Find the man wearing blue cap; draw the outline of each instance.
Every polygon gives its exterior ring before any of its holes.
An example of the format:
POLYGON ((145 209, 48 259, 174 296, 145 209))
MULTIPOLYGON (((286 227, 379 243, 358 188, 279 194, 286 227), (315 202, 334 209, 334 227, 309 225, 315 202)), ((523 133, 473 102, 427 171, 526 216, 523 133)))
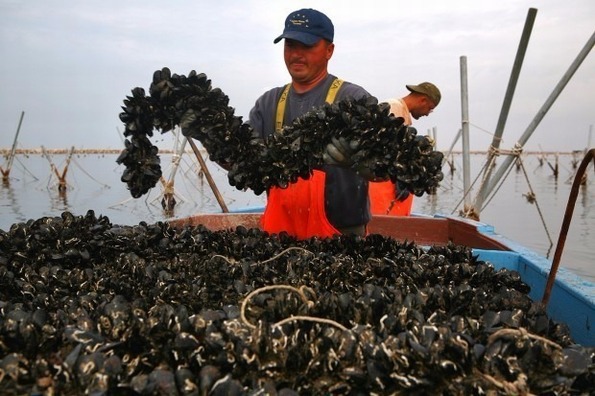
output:
MULTIPOLYGON (((286 19, 283 33, 275 39, 274 44, 284 39, 284 61, 291 77, 291 83, 268 91, 258 98, 249 116, 249 124, 265 139, 274 133, 282 133, 283 126, 291 124, 293 120, 316 107, 351 97, 357 99, 371 95, 360 86, 339 79, 329 73, 327 68, 334 51, 334 26, 326 15, 314 9, 302 9, 291 13, 286 19)), ((310 179, 301 179, 284 189, 273 187, 267 193, 267 205, 261 220, 263 229, 271 233, 286 232, 301 239, 315 236, 328 237, 338 234, 349 234, 366 235, 366 226, 370 219, 368 195, 368 182, 351 169, 329 164, 314 170, 310 179)))

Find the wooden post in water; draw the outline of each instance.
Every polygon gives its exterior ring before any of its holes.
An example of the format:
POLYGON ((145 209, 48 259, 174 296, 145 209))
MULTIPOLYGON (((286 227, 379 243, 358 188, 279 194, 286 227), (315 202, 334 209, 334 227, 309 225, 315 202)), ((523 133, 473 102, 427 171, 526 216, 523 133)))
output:
POLYGON ((75 151, 75 147, 73 145, 71 148, 67 158, 66 164, 61 174, 57 168, 52 161, 44 146, 41 146, 42 152, 45 158, 49 161, 51 169, 54 173, 58 179, 58 189, 61 194, 65 193, 67 186, 66 177, 71 159, 75 151))
POLYGON ((18 137, 24 116, 24 111, 22 111, 18 125, 11 151, 8 158, 8 163, 6 171, 0 165, 0 173, 2 173, 3 182, 7 184, 9 180, 9 176, 13 161, 15 154, 18 138, 18 137))
POLYGON ((190 144, 193 151, 199 162, 201 167, 203 170, 209 184, 221 208, 224 213, 228 213, 229 211, 213 179, 199 150, 192 138, 188 138, 188 143, 190 144))
POLYGON ((179 167, 179 164, 184 151, 187 138, 183 136, 182 142, 178 148, 178 135, 177 133, 172 156, 172 162, 173 164, 171 173, 167 181, 163 176, 160 179, 164 189, 161 204, 167 215, 173 215, 173 211, 176 204, 174 184, 176 174, 179 167))

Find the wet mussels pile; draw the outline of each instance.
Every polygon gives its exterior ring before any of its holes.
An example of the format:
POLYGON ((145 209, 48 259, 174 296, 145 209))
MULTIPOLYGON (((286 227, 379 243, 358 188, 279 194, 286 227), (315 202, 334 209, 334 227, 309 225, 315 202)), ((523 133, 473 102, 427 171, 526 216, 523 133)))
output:
POLYGON ((204 73, 189 72, 188 76, 172 74, 167 67, 154 72, 148 96, 143 88, 133 88, 131 96, 126 97, 120 118, 125 126, 125 147, 116 162, 125 166, 121 180, 126 183, 133 197, 138 198, 154 187, 161 175, 161 170, 157 147, 150 142, 154 129, 164 134, 179 125, 184 136, 199 140, 207 151, 211 159, 227 168, 229 183, 239 189, 251 189, 258 195, 272 186, 283 187, 301 177, 307 178, 315 168, 323 165, 323 154, 331 138, 344 138, 358 147, 352 157, 354 170, 364 166, 376 176, 398 182, 401 187, 419 196, 434 190, 443 177, 441 169, 443 154, 435 150, 427 137, 419 136, 414 128, 404 126, 403 119, 392 116, 388 103, 378 103, 377 98, 347 99, 335 104, 327 104, 304 115, 267 140, 260 139, 250 125, 242 121, 242 117, 236 116, 227 96, 219 88, 212 88, 211 82, 204 73))
POLYGON ((16 224, 0 235, 0 394, 241 395, 353 394, 470 395, 539 394, 555 395, 586 394, 595 388, 595 350, 573 343, 566 326, 551 321, 540 306, 528 299, 528 288, 514 271, 498 270, 473 256, 467 248, 453 245, 426 249, 378 235, 363 238, 347 236, 299 241, 283 234, 271 236, 259 230, 240 227, 224 231, 211 231, 202 226, 175 229, 166 223, 120 226, 90 211, 85 215, 64 214, 16 224))

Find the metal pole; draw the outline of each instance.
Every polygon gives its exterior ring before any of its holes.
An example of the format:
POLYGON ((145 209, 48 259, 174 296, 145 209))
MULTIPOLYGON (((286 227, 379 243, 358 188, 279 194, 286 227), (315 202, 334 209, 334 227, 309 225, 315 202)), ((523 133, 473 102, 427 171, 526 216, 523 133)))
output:
POLYGON ((191 138, 188 138, 187 140, 195 154, 200 164, 200 165, 204 172, 208 182, 214 194, 224 213, 228 213, 229 211, 215 183, 198 148, 191 138))
POLYGON ((460 138, 462 133, 462 129, 459 129, 447 153, 444 158, 446 158, 450 157, 451 154, 455 145, 458 141, 460 138))
POLYGON ((576 174, 572 185, 570 194, 564 216, 554 256, 548 277, 542 301, 544 308, 548 304, 552 289, 558 269, 572 217, 575 206, 581 183, 581 179, 586 173, 587 166, 593 161, 595 162, 595 149, 591 149, 586 154, 582 161, 576 174))
POLYGON ((7 171, 7 176, 10 172, 13 161, 16 149, 18 138, 24 115, 24 111, 22 111, 18 125, 13 144, 9 158, 8 162, 7 171))
MULTIPOLYGON (((524 58, 531 34, 537 11, 535 8, 530 8, 527 15, 524 27, 514 63, 498 121, 492 143, 492 149, 488 150, 488 163, 490 163, 495 155, 494 151, 499 148, 503 132, 507 119, 524 58)), ((485 187, 487 183, 484 183, 477 194, 474 205, 475 212, 479 214, 484 201, 488 195, 485 187)), ((484 179, 489 180, 493 167, 486 167, 484 179)))
POLYGON ((51 171, 54 172, 59 181, 61 176, 57 169, 57 168, 54 164, 44 146, 42 144, 41 146, 42 154, 48 161, 50 165, 51 171))
POLYGON ((184 135, 183 137, 179 149, 176 147, 178 143, 178 135, 176 135, 176 139, 174 147, 174 153, 172 159, 173 166, 169 177, 168 182, 173 184, 179 165, 182 156, 184 151, 187 139, 184 135))
POLYGON ((176 203, 174 196, 175 195, 174 188, 174 181, 185 146, 187 139, 183 136, 183 140, 178 150, 179 135, 173 131, 175 138, 173 151, 172 158, 172 164, 173 164, 170 176, 167 181, 161 176, 161 181, 164 187, 162 202, 162 206, 169 211, 173 211, 176 203))
MULTIPOLYGON (((595 31, 569 68, 540 109, 519 140, 518 145, 522 148, 539 124, 549 109, 553 104, 568 82, 594 46, 595 42, 595 31)), ((514 159, 513 156, 507 156, 493 178, 489 182, 487 189, 487 193, 491 192, 495 187, 511 165, 514 159)))
POLYGON ((463 164, 463 176, 465 200, 464 204, 466 209, 468 205, 468 193, 470 186, 470 174, 469 143, 469 125, 468 102, 467 66, 467 60, 466 56, 460 56, 460 63, 461 93, 461 105, 462 127, 463 164))

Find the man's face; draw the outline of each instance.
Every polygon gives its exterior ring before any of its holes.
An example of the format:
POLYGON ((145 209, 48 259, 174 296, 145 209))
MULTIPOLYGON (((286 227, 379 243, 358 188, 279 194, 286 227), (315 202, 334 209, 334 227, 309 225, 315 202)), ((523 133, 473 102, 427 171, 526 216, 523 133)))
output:
POLYGON ((307 46, 298 41, 288 39, 284 39, 284 59, 288 70, 293 80, 300 83, 307 83, 316 79, 322 74, 326 74, 328 62, 332 56, 334 48, 334 44, 322 39, 312 46, 307 46))
POLYGON ((419 119, 420 117, 427 116, 433 111, 436 106, 432 100, 424 95, 419 97, 416 106, 409 110, 411 114, 414 119, 419 119))

